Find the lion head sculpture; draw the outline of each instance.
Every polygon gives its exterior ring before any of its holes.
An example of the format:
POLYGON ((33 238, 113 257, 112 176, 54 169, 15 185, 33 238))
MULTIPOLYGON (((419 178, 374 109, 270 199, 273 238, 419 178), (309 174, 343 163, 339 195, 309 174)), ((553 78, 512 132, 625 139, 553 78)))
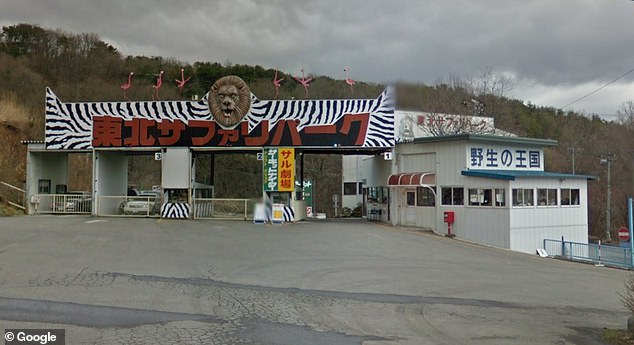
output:
POLYGON ((240 78, 236 76, 227 76, 218 80, 211 86, 208 102, 211 113, 217 123, 224 127, 233 127, 241 121, 250 109, 251 101, 249 88, 245 82, 240 78))

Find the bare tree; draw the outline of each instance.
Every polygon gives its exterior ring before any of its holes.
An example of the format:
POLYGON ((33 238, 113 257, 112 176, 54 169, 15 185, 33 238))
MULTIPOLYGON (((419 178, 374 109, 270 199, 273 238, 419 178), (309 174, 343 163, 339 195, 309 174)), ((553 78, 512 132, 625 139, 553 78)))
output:
POLYGON ((620 105, 619 109, 617 111, 617 115, 619 123, 625 126, 629 130, 634 129, 634 101, 630 100, 620 105))
POLYGON ((491 95, 499 97, 504 97, 513 90, 516 82, 514 78, 510 76, 498 73, 491 67, 484 67, 474 76, 468 78, 467 84, 474 95, 480 97, 488 95, 491 95))
POLYGON ((507 97, 514 87, 516 82, 512 76, 498 73, 491 67, 484 67, 474 76, 468 78, 467 81, 468 89, 479 102, 487 105, 486 114, 494 115, 497 107, 501 102, 503 97, 507 97))

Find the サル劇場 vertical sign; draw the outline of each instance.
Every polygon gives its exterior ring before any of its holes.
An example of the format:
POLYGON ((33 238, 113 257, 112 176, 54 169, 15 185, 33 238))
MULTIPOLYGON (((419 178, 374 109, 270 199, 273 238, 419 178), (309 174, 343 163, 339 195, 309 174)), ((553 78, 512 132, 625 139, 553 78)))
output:
POLYGON ((263 187, 264 191, 287 191, 291 192, 294 190, 295 170, 295 161, 294 148, 269 148, 264 149, 263 160, 263 187))

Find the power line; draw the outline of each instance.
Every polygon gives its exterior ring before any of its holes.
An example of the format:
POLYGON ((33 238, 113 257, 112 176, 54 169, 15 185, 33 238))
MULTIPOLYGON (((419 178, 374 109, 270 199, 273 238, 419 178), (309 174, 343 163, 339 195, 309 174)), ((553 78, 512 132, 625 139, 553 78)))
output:
POLYGON ((596 89, 589 93, 565 105, 561 107, 563 109, 580 101, 598 92, 613 83, 623 78, 634 71, 634 68, 633 68, 619 76, 596 89))

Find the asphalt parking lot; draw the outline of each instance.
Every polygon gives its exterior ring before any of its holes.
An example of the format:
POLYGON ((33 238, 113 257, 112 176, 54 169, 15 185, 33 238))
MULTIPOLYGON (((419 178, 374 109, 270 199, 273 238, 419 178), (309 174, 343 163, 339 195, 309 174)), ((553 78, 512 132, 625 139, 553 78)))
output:
POLYGON ((137 218, 100 218, 73 216, 0 217, 0 325, 4 328, 65 328, 67 344, 143 344, 147 343, 212 344, 599 344, 602 328, 625 328, 628 315, 617 295, 623 290, 628 271, 549 259, 471 244, 430 234, 358 220, 303 222, 291 225, 257 225, 246 222, 161 220, 137 218))

